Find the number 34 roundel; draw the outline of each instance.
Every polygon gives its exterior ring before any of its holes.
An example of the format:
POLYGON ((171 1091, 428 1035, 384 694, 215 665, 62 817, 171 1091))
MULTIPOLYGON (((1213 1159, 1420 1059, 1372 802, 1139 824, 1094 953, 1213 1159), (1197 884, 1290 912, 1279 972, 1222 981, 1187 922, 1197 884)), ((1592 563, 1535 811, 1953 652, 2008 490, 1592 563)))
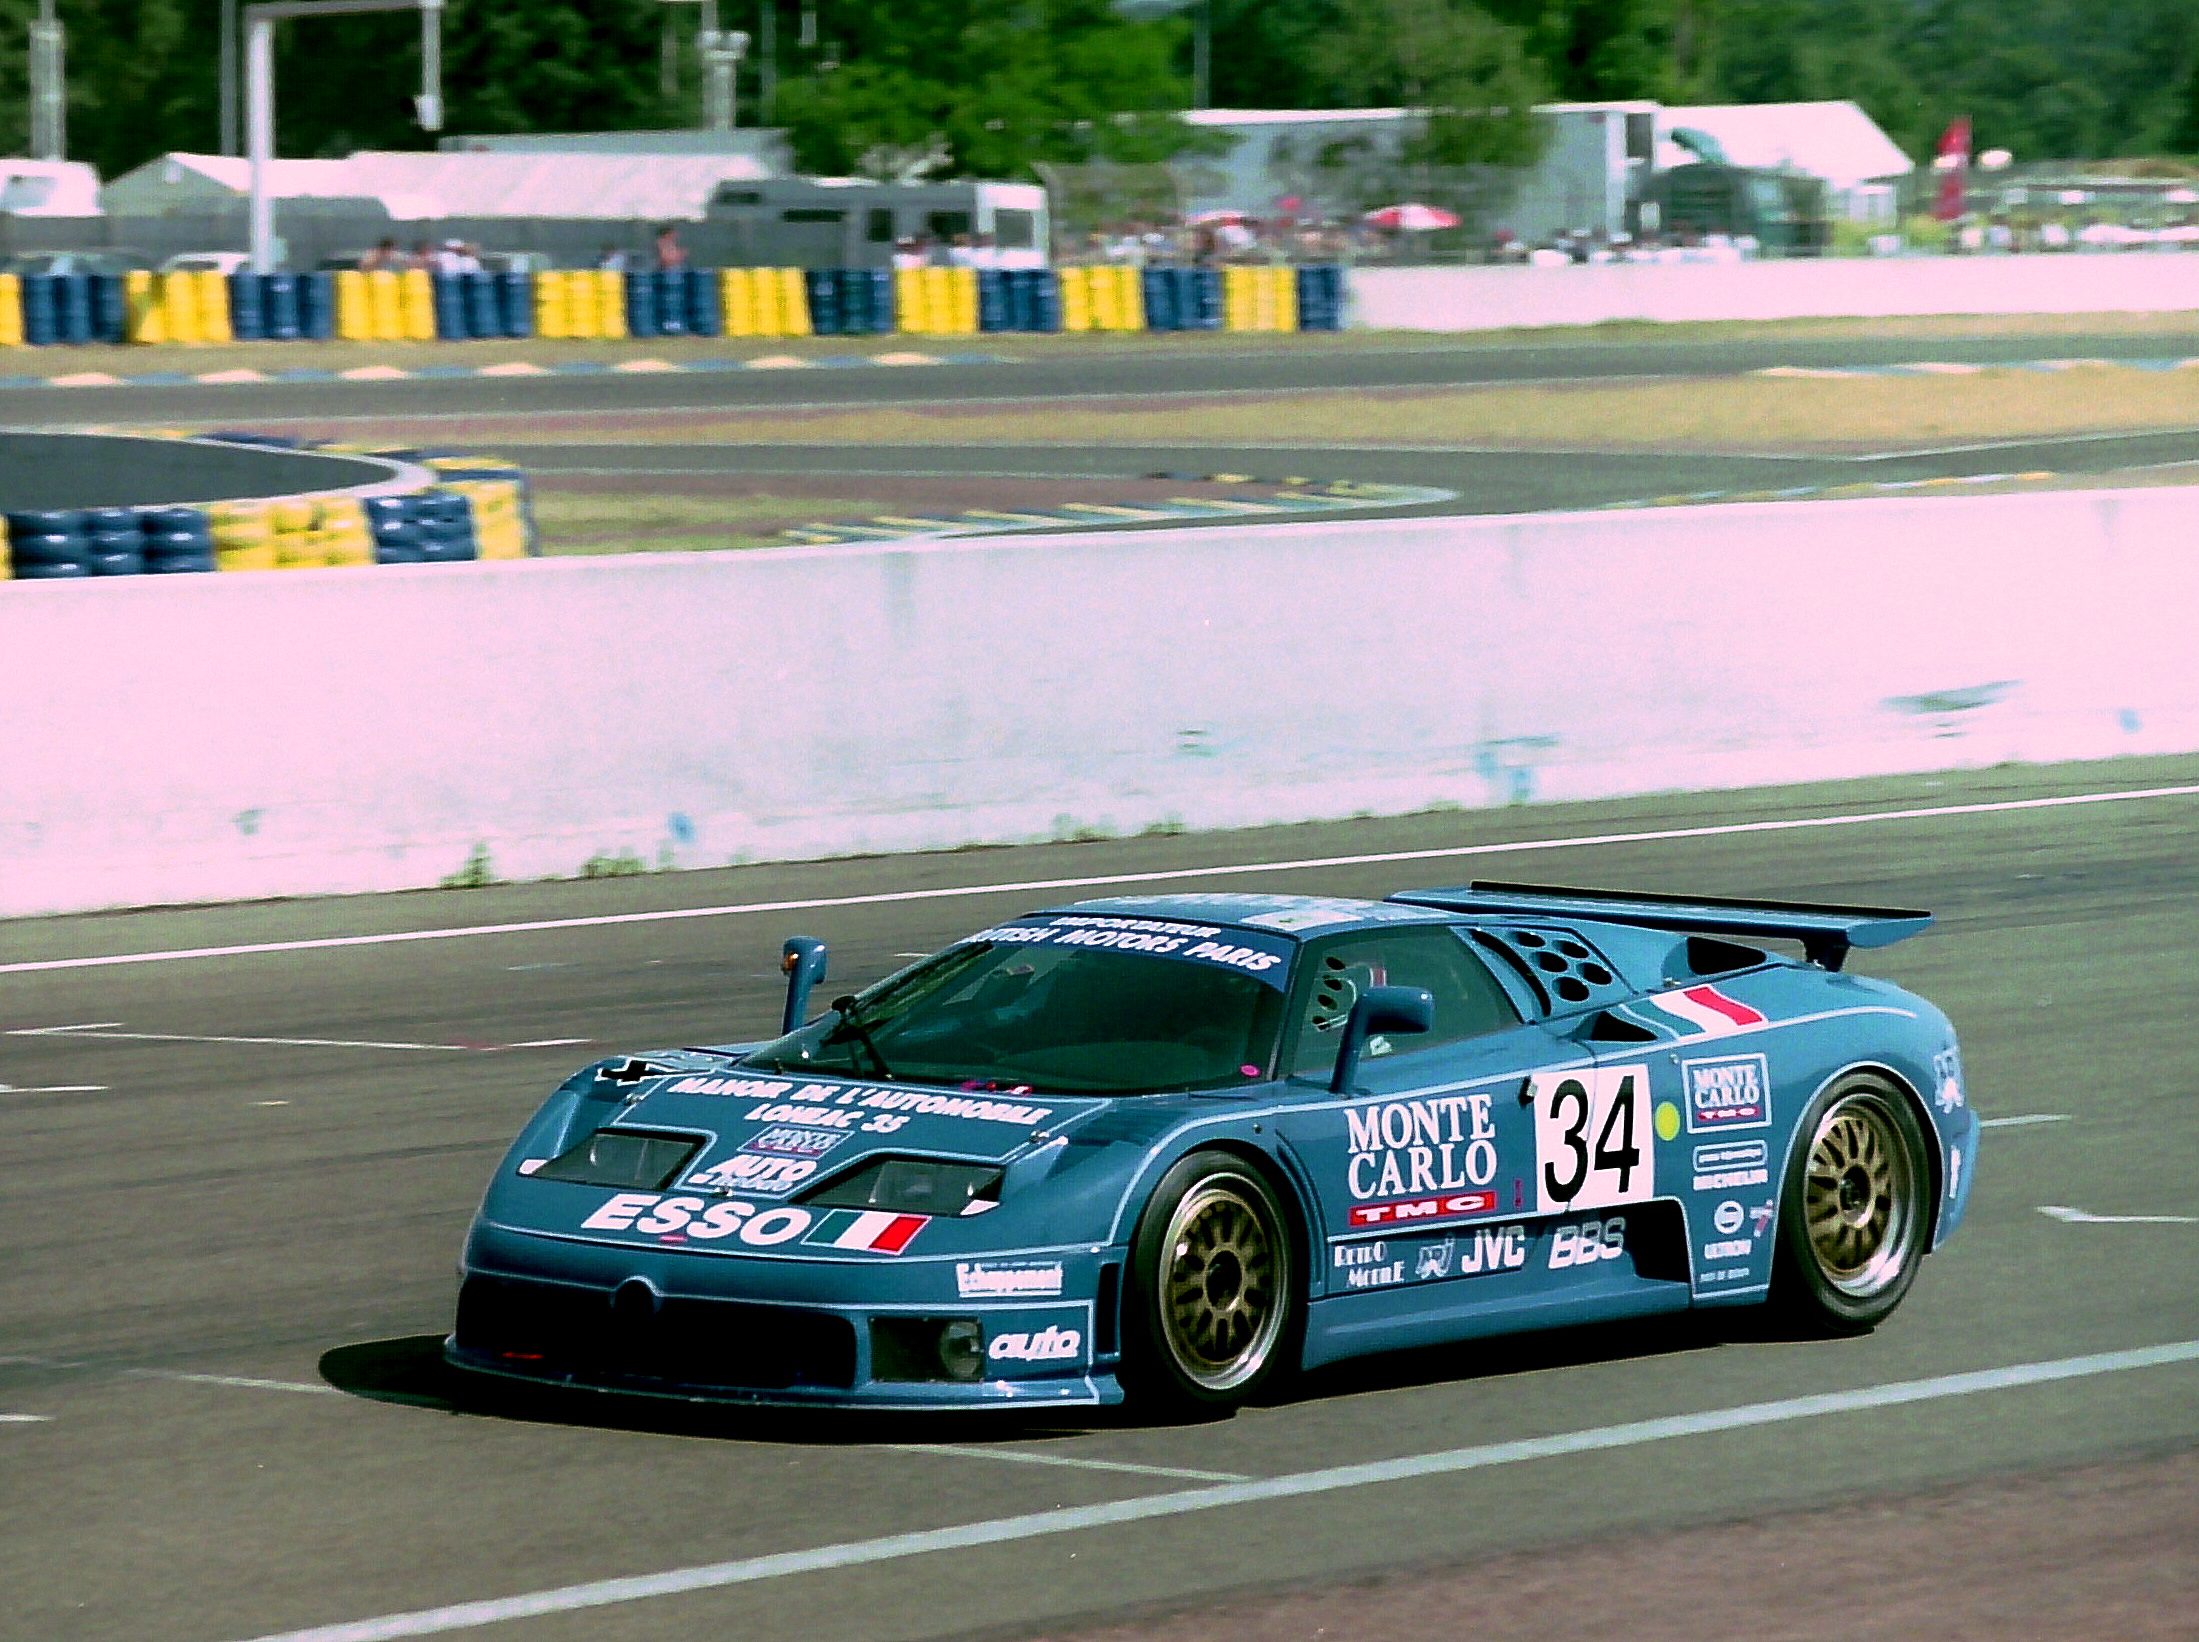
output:
POLYGON ((1627 1065, 1586 1068, 1535 1076, 1531 1101, 1535 1120, 1537 1203, 1541 1215, 1647 1200, 1654 1195, 1654 1147, 1646 1066, 1627 1065))

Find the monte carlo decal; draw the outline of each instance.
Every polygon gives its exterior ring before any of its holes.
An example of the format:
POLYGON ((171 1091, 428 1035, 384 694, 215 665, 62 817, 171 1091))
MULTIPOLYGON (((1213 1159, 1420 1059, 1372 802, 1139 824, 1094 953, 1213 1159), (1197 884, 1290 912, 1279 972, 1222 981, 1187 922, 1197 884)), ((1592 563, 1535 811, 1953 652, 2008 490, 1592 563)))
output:
POLYGON ((548 1098, 498 1167, 467 1239, 450 1361, 481 1376, 607 1392, 740 1402, 931 1409, 1134 1402, 1152 1410, 1238 1405, 1282 1374, 1355 1355, 1569 1322, 1643 1317, 1701 1306, 1768 1304, 1828 1333, 1865 1330, 1890 1313, 1961 1219, 1975 1174, 1979 1126, 1949 1022, 1921 997, 1845 969, 1847 956, 1922 932, 1920 912, 1476 884, 1363 900, 1218 893, 1117 897, 1008 918, 818 1010, 823 944, 790 939, 780 1034, 767 1040, 621 1056, 583 1068, 548 1098))

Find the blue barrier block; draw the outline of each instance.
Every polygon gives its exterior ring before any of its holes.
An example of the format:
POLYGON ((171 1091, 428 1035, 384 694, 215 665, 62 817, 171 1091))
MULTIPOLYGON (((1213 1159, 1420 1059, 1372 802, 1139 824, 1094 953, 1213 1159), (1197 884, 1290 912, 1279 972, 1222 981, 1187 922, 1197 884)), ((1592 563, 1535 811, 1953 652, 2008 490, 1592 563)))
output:
POLYGON ((89 563, 92 550, 91 540, 81 532, 50 533, 46 534, 16 533, 11 531, 8 552, 16 573, 59 566, 83 566, 89 563))
POLYGON ((3 515, 11 540, 21 536, 80 533, 87 527, 83 510, 40 509, 36 510, 10 510, 3 515))
POLYGON ((1034 330, 1045 333, 1059 333, 1062 327, 1061 289, 1059 271, 1049 268, 1035 271, 1033 285, 1034 330))
POLYGON ((689 334, 687 307, 688 282, 685 269, 663 269, 654 273, 658 330, 659 335, 676 336, 689 334))
POLYGON ((16 564, 12 574, 16 580, 79 579, 87 577, 93 573, 87 561, 71 561, 48 564, 16 564))
POLYGON ((501 322, 501 334, 508 338, 530 338, 535 334, 534 283, 531 274, 509 271, 494 276, 497 282, 499 315, 501 322))
POLYGON ((55 341, 72 345, 89 344, 95 340, 91 276, 82 273, 57 276, 55 341))
POLYGON ((227 278, 231 332, 237 341, 259 341, 267 337, 264 278, 248 271, 231 273, 227 278))
POLYGON ((1149 265, 1141 271, 1141 283, 1148 330, 1173 332, 1182 329, 1177 298, 1178 283, 1174 277, 1175 269, 1149 265))
POLYGON ((300 303, 301 279, 288 274, 271 274, 262 276, 238 276, 258 286, 262 305, 264 337, 271 340, 297 340, 301 334, 300 303))
POLYGON ((465 335, 474 339, 497 338, 503 336, 503 320, 499 289, 496 276, 483 272, 469 272, 459 276, 463 295, 465 335))
POLYGON ((626 303, 626 316, 629 335, 636 337, 653 337, 659 335, 655 277, 652 271, 629 271, 623 280, 626 303))
POLYGON ((1003 270, 982 268, 977 271, 977 310, 978 328, 981 333, 1002 331, 1008 328, 1008 309, 1005 276, 1003 270))
POLYGON ((841 283, 836 269, 809 269, 804 274, 810 313, 812 333, 819 336, 834 336, 844 334, 844 314, 841 301, 841 283))
POLYGON ((1307 265, 1297 269, 1296 276, 1300 331, 1334 331, 1342 328, 1344 286, 1343 269, 1336 265, 1307 265))
POLYGON ((295 275, 300 334, 307 340, 328 340, 334 335, 336 302, 333 275, 325 271, 295 275))
POLYGON ((195 553, 177 553, 157 557, 150 551, 145 555, 143 569, 145 574, 210 573, 218 569, 217 560, 211 548, 195 553))
POLYGON ((123 276, 116 274, 96 274, 87 276, 91 283, 92 327, 94 340, 102 343, 119 344, 127 340, 127 295, 123 276))
POLYGON ((1225 313, 1223 273, 1219 268, 1204 267, 1184 270, 1190 295, 1179 292, 1179 313, 1186 329, 1219 330, 1224 327, 1225 313))
POLYGON ((887 267, 865 271, 870 286, 871 304, 871 328, 874 333, 891 333, 897 324, 897 299, 893 271, 887 267))
POLYGON ((81 514, 82 527, 86 532, 95 537, 123 534, 142 535, 142 526, 139 511, 127 508, 101 508, 86 510, 81 514))
POLYGON ((458 275, 448 274, 431 275, 432 304, 437 340, 464 340, 468 334, 463 292, 458 275))
POLYGON ((687 316, 691 334, 704 337, 719 337, 723 330, 722 308, 717 270, 705 268, 685 269, 687 316))
POLYGON ((57 340, 56 278, 50 275, 25 275, 21 281, 21 302, 25 344, 36 346, 51 345, 57 340))
POLYGON ((202 509, 179 505, 144 509, 139 514, 142 527, 149 536, 155 535, 191 538, 210 547, 213 541, 210 522, 202 509))

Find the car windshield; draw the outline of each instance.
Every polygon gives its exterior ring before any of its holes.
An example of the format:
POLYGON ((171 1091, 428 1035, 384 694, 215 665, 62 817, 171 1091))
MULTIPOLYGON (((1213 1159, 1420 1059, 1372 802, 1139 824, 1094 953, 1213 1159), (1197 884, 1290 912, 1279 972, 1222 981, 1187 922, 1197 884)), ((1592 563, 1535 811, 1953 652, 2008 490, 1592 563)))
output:
POLYGON ((752 1053, 748 1064, 776 1071, 833 1073, 972 1088, 1118 1096, 1240 1085, 1272 1075, 1294 942, 1271 934, 1170 921, 1067 914, 1028 918, 987 930, 872 987, 844 1006, 752 1053))

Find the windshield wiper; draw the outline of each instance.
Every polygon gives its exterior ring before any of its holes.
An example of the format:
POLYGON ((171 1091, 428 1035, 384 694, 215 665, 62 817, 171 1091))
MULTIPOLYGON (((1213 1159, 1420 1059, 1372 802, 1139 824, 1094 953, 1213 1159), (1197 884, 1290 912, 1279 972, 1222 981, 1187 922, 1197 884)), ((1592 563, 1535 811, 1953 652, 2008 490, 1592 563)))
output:
POLYGON ((838 1018, 838 1024, 822 1039, 823 1045, 832 1045, 854 1039, 859 1041, 872 1062, 877 1076, 890 1079, 894 1075, 861 1014, 862 1006, 855 995, 848 994, 832 1000, 830 1007, 838 1018))

